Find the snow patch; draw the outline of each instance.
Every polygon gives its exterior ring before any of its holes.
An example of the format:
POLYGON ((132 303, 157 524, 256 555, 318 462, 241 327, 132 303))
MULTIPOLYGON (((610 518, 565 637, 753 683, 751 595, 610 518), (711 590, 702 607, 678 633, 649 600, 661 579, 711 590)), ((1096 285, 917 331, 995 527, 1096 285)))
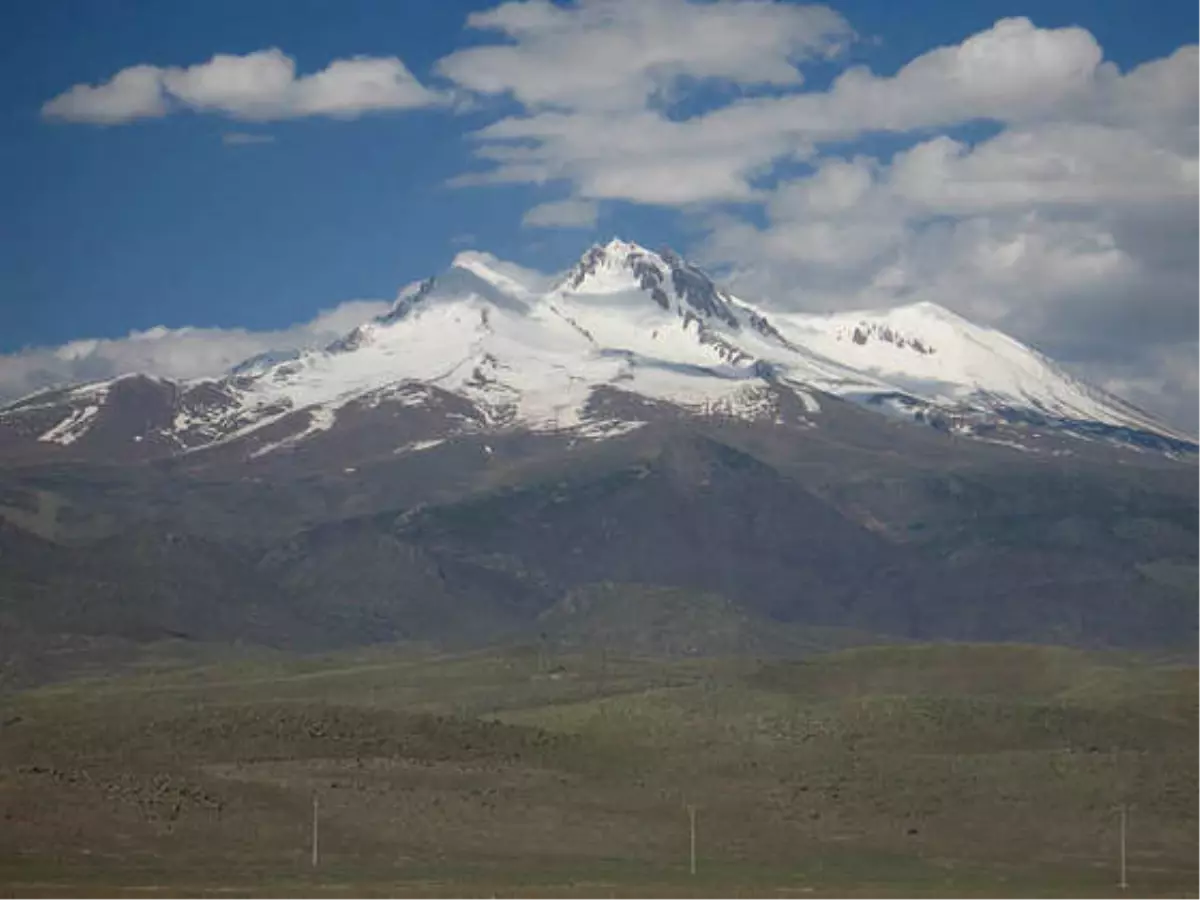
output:
POLYGON ((306 410, 309 414, 309 421, 302 431, 278 441, 270 443, 259 448, 250 454, 250 458, 255 459, 278 450, 290 447, 317 433, 331 429, 335 425, 337 410, 334 408, 315 406, 306 410))
POLYGON ((89 405, 72 411, 69 415, 37 438, 40 442, 57 443, 64 446, 72 444, 88 432, 90 424, 100 411, 101 407, 97 405, 89 405))
POLYGON ((806 413, 815 414, 821 412, 821 406, 814 396, 810 392, 797 388, 794 392, 801 402, 804 407, 806 413))
POLYGON ((571 432, 576 436, 593 440, 601 440, 616 437, 636 431, 648 424, 643 421, 629 420, 606 419, 593 421, 576 428, 571 432))
POLYGON ((418 452, 433 448, 445 443, 445 439, 432 439, 430 440, 420 440, 411 442, 398 447, 393 450, 393 454, 400 455, 418 452))
POLYGON ((991 437, 986 438, 975 435, 978 440, 984 443, 1007 447, 1027 453, 1038 453, 1037 449, 1026 446, 1020 442, 991 437))

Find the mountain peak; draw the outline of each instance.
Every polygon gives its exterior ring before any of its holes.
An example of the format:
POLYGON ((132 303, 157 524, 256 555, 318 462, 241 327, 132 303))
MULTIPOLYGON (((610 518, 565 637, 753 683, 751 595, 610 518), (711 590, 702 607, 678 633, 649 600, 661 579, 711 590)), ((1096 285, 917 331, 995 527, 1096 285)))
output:
POLYGON ((559 288, 578 293, 612 293, 633 289, 640 286, 638 269, 647 266, 663 269, 667 265, 662 258, 637 244, 614 237, 608 243, 592 245, 559 283, 559 288))
POLYGON ((727 297, 705 273, 668 248, 655 252, 619 238, 614 238, 606 244, 592 246, 559 284, 559 291, 582 295, 609 295, 639 292, 646 294, 663 310, 674 311, 685 318, 718 319, 734 329, 741 327, 738 318, 732 310, 727 297))
POLYGON ((634 242, 626 241, 618 236, 614 236, 602 247, 607 253, 619 255, 634 253, 639 253, 649 254, 650 250, 634 242))

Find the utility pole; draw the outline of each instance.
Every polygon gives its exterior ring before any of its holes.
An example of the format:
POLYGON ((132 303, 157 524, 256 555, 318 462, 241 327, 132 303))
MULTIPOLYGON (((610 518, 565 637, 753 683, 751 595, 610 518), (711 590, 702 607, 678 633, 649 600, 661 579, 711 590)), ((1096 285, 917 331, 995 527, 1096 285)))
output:
POLYGON ((313 795, 312 818, 311 849, 311 865, 314 869, 318 866, 319 856, 319 800, 318 796, 315 792, 313 795))
POLYGON ((1123 891, 1128 888, 1127 876, 1126 851, 1127 811, 1126 804, 1121 804, 1119 811, 1120 853, 1120 879, 1119 886, 1123 891))
POLYGON ((697 869, 696 838, 696 807, 692 804, 689 808, 690 840, 690 872, 692 876, 696 875, 697 869))

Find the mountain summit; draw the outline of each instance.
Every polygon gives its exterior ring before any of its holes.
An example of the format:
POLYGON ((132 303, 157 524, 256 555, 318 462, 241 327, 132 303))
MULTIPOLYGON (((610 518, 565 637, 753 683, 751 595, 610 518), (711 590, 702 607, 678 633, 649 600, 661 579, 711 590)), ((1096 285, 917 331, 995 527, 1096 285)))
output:
POLYGON ((627 432, 661 416, 723 417, 820 429, 824 404, 845 401, 982 440, 1012 444, 1031 451, 1045 434, 1061 434, 1177 452, 1195 450, 1193 444, 1122 401, 1065 373, 1046 357, 993 329, 980 327, 934 304, 922 303, 892 309, 817 315, 768 310, 719 288, 707 274, 670 250, 655 252, 621 239, 589 248, 569 271, 553 280, 477 251, 460 253, 444 273, 406 288, 392 309, 321 350, 255 357, 220 378, 178 383, 134 377, 46 392, 0 410, 0 452, 19 455, 56 452, 136 459, 213 450, 253 459, 288 451, 325 433, 352 426, 373 445, 442 441, 457 434, 506 430, 574 433, 589 440, 627 432))

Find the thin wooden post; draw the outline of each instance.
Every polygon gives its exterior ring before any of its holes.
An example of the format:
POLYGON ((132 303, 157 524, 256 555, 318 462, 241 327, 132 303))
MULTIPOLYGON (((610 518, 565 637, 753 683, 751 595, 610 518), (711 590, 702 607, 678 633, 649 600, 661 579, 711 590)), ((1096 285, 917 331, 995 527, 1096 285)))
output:
POLYGON ((690 835, 690 873, 694 876, 697 870, 696 849, 696 809, 694 805, 689 804, 687 808, 689 817, 690 835))
POLYGON ((1122 804, 1119 811, 1120 823, 1120 878, 1119 887, 1123 890, 1128 889, 1127 874, 1127 862, 1126 843, 1127 821, 1127 812, 1126 805, 1122 804))
POLYGON ((319 858, 319 800, 318 795, 314 792, 313 799, 312 815, 311 852, 311 865, 314 869, 318 866, 319 858))

